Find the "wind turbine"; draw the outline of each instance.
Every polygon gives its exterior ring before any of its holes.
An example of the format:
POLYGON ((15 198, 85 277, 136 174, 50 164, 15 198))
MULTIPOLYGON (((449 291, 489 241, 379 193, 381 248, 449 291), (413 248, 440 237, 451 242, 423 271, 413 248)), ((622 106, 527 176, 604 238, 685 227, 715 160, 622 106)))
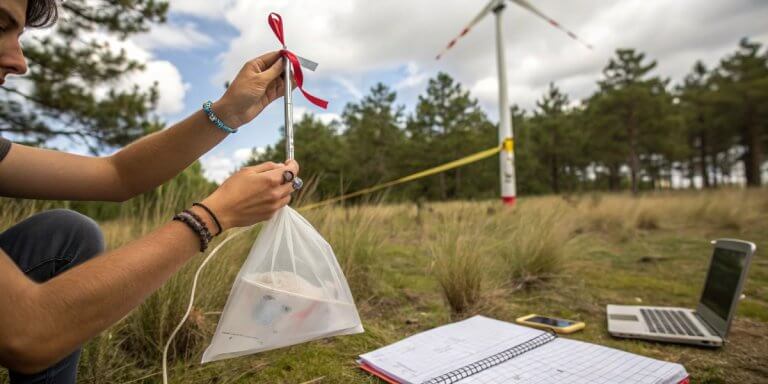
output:
MULTIPOLYGON (((500 157, 501 196, 504 204, 513 205, 516 199, 516 189, 514 159, 514 145, 512 125, 508 100, 507 89, 506 61, 504 51, 502 28, 502 13, 506 6, 506 0, 491 0, 481 11, 462 31, 458 36, 454 38, 436 58, 438 60, 455 45, 457 41, 468 33, 470 29, 492 11, 495 15, 496 49, 499 86, 499 141, 502 146, 500 157)), ((526 0, 509 0, 545 20, 551 25, 566 33, 569 37, 592 49, 592 45, 583 41, 576 35, 537 9, 526 0)))

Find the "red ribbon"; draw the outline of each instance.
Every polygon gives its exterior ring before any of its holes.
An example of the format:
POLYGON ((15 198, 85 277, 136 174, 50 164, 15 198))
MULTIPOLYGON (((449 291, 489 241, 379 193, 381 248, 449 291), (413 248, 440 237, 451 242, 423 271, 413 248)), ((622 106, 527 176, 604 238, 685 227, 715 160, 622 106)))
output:
POLYGON ((327 101, 314 96, 303 89, 303 75, 300 62, 297 56, 292 52, 286 49, 285 45, 282 18, 279 14, 273 12, 268 15, 268 23, 276 36, 284 48, 280 52, 281 55, 285 57, 290 61, 293 71, 293 76, 297 86, 307 100, 320 108, 327 109, 328 103, 327 101))

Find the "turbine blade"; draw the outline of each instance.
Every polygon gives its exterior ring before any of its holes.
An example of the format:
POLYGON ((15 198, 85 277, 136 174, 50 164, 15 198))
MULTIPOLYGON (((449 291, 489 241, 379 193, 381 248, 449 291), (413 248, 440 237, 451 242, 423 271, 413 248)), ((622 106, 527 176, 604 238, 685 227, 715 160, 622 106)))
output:
POLYGON ((469 32, 471 28, 484 18, 498 3, 498 0, 491 0, 481 11, 478 15, 473 18, 469 24, 467 24, 460 34, 450 41, 446 47, 436 56, 436 60, 439 60, 442 56, 444 54, 456 44, 458 40, 464 36, 469 32))
POLYGON ((580 38, 574 33, 569 30, 553 19, 549 17, 536 8, 526 0, 509 0, 533 13, 545 20, 551 25, 556 28, 559 29, 565 33, 571 38, 582 44, 591 50, 593 47, 592 45, 584 41, 580 38))

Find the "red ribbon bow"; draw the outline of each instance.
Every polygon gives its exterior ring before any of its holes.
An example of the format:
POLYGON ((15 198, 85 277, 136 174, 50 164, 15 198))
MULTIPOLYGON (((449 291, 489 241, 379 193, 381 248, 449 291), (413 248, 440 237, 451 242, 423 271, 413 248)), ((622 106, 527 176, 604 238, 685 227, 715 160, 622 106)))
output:
POLYGON ((300 62, 297 56, 286 48, 284 39, 282 19, 280 15, 273 12, 268 17, 268 23, 283 47, 280 53, 290 61, 293 71, 293 76, 297 86, 307 100, 319 107, 326 109, 328 104, 326 100, 321 99, 310 94, 303 89, 303 75, 300 62))

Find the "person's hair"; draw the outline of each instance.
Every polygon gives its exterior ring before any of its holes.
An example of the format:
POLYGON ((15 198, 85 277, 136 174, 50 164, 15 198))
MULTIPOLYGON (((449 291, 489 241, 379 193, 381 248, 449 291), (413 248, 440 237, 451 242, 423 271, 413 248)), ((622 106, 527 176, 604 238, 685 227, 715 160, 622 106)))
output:
POLYGON ((37 28, 43 28, 51 26, 58 20, 58 9, 57 0, 28 0, 26 12, 26 27, 37 28))

